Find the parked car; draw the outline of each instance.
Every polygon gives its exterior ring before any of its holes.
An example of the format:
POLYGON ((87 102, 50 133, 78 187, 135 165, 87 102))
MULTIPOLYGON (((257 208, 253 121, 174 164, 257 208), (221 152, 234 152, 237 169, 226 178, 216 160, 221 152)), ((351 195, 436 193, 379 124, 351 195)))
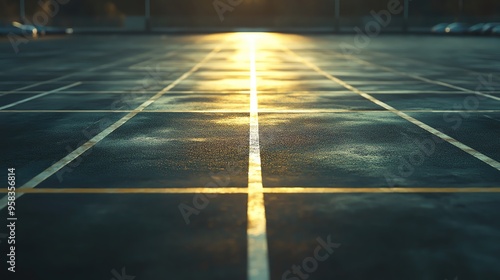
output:
POLYGON ((46 26, 32 25, 22 24, 18 22, 14 22, 9 25, 4 27, 0 26, 0 36, 4 35, 14 34, 20 36, 29 36, 35 38, 39 36, 47 35, 68 34, 73 34, 73 28, 66 28, 46 26))
POLYGON ((439 33, 437 34, 445 33, 445 31, 446 27, 450 24, 448 23, 442 23, 438 24, 432 27, 431 30, 432 33, 439 33))
POLYGON ((450 24, 445 28, 445 32, 451 34, 463 34, 467 32, 469 27, 468 25, 464 23, 457 22, 455 23, 450 24))
POLYGON ((41 26, 35 25, 36 29, 37 28, 39 35, 53 35, 72 34, 74 29, 70 28, 53 27, 49 26, 41 26))
POLYGON ((37 28, 31 25, 24 25, 20 23, 16 22, 14 22, 8 26, 0 27, 0 35, 10 35, 12 34, 20 36, 27 36, 35 38, 38 36, 38 32, 37 28))
POLYGON ((470 27, 469 27, 467 32, 470 34, 478 35, 482 33, 482 30, 485 24, 486 23, 479 23, 474 25, 473 25, 470 27))
POLYGON ((495 22, 491 23, 487 23, 483 26, 482 33, 483 34, 487 35, 492 33, 492 31, 495 27, 500 26, 500 23, 498 22, 495 22))
POLYGON ((500 36, 500 26, 497 26, 492 29, 492 34, 498 36, 500 36))

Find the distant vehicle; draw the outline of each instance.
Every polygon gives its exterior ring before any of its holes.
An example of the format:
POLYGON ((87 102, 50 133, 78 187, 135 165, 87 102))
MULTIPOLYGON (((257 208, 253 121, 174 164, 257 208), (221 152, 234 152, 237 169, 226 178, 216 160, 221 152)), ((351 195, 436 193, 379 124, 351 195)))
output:
POLYGON ((39 35, 55 35, 68 34, 72 34, 74 29, 70 28, 51 27, 49 26, 41 26, 35 25, 36 29, 37 28, 39 35))
POLYGON ((451 34, 463 34, 467 32, 469 27, 467 24, 463 23, 456 22, 456 23, 449 24, 445 29, 445 32, 451 34))
POLYGON ((469 27, 467 32, 470 34, 473 34, 478 35, 482 33, 482 30, 485 24, 486 23, 479 23, 474 25, 470 27, 469 27))
POLYGON ((73 34, 73 28, 65 28, 45 26, 33 25, 22 24, 18 22, 14 22, 8 26, 2 27, 0 25, 0 36, 5 35, 14 34, 20 36, 27 36, 35 38, 39 36, 48 35, 73 34))
POLYGON ((450 24, 446 23, 441 23, 439 24, 438 24, 432 27, 431 30, 432 33, 437 33, 442 34, 440 33, 445 33, 445 31, 446 27, 450 24))
POLYGON ((491 34, 493 29, 498 26, 500 26, 500 23, 498 22, 494 22, 492 23, 487 23, 483 26, 482 33, 483 34, 491 34))
POLYGON ((0 27, 0 35, 12 35, 12 34, 20 36, 27 36, 35 38, 38 37, 38 32, 37 28, 31 25, 24 25, 20 23, 16 22, 11 23, 13 24, 4 27, 0 27))
POLYGON ((497 26, 492 29, 492 34, 498 36, 500 36, 500 26, 497 26))

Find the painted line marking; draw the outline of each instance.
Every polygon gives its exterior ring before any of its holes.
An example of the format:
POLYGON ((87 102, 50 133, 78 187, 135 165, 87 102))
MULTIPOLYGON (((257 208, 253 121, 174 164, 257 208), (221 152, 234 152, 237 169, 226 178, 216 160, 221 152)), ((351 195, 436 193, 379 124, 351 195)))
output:
MULTIPOLYGON (((395 95, 418 94, 459 94, 464 95, 469 93, 461 91, 453 91, 449 90, 447 91, 425 90, 371 90, 370 94, 391 94, 395 95)), ((307 94, 316 93, 324 95, 328 94, 335 95, 340 95, 350 91, 315 90, 311 91, 303 90, 294 91, 294 90, 283 92, 272 90, 260 90, 261 93, 270 94, 293 94, 302 93, 307 94)), ((171 91, 172 94, 198 94, 202 95, 206 94, 211 95, 223 95, 235 93, 242 94, 249 94, 251 91, 235 90, 209 91, 205 90, 201 91, 178 90, 176 91, 171 91)), ((128 91, 108 90, 70 90, 65 93, 80 94, 128 94, 128 91)), ((28 94, 41 93, 45 91, 38 91, 35 90, 31 91, 26 91, 11 93, 14 94, 28 94)), ((158 91, 148 90, 141 90, 133 93, 142 94, 155 93, 158 91)), ((492 94, 500 94, 500 91, 491 91, 492 94)), ((0 90, 0 94, 8 92, 0 90)), ((368 83, 371 81, 365 81, 368 83)))
MULTIPOLYGON (((370 50, 362 50, 370 55, 368 56, 377 56, 387 58, 394 60, 404 60, 419 64, 424 65, 435 67, 445 68, 452 69, 476 75, 485 75, 490 73, 475 71, 473 70, 450 65, 440 64, 423 60, 418 60, 414 58, 399 56, 401 55, 395 55, 391 53, 386 53, 378 51, 370 50)), ((333 55, 339 59, 346 56, 337 52, 332 49, 328 50, 336 52, 333 55)), ((330 42, 326 44, 331 44, 330 42)))
POLYGON ((82 82, 76 82, 69 85, 65 86, 49 91, 18 101, 4 106, 0 107, 0 110, 3 110, 32 100, 51 94, 57 92, 82 84, 82 82))
POLYGON ((496 100, 496 101, 500 101, 500 97, 495 96, 478 91, 471 90, 463 87, 453 85, 445 82, 429 79, 421 76, 408 73, 404 72, 398 71, 392 68, 380 65, 355 57, 351 55, 346 55, 346 56, 363 64, 373 66, 384 70, 388 72, 408 77, 425 82, 431 84, 442 86, 450 88, 467 93, 473 94, 485 97, 496 100))
MULTIPOLYGON (((133 70, 142 70, 140 71, 147 70, 151 70, 151 67, 147 64, 149 64, 152 62, 157 62, 171 57, 175 55, 176 53, 174 52, 170 52, 172 53, 167 53, 166 55, 159 58, 155 58, 147 59, 147 60, 136 63, 128 67, 128 69, 133 70), (142 65, 146 65, 147 66, 142 66, 142 65)), ((163 61, 163 63, 169 63, 172 61, 163 61)), ((159 71, 159 66, 158 69, 159 71)))
POLYGON ((368 51, 369 53, 385 57, 387 58, 388 57, 392 59, 411 61, 411 62, 416 63, 423 65, 437 66, 438 67, 452 69, 464 72, 475 75, 485 75, 490 74, 485 72, 480 72, 469 69, 454 66, 439 64, 432 62, 420 60, 413 59, 413 58, 398 56, 393 54, 389 54, 381 52, 375 51, 368 51))
MULTIPOLYGON (((15 193, 34 194, 195 194, 199 193, 204 194, 248 194, 250 189, 241 187, 210 188, 202 187, 189 187, 187 188, 48 188, 18 189, 15 193)), ((271 187, 267 188, 263 188, 262 192, 270 194, 291 194, 352 193, 500 193, 500 187, 465 187, 461 188, 453 187, 444 187, 440 188, 432 187, 422 187, 418 188, 414 187, 384 188, 353 188, 347 187, 343 188, 335 187, 271 187)), ((0 193, 7 193, 8 189, 2 188, 0 193)))
MULTIPOLYGON (((453 91, 449 90, 445 91, 429 90, 374 90, 369 92, 372 94, 393 94, 397 95, 399 94, 403 95, 408 94, 434 94, 438 95, 443 94, 445 95, 450 94, 458 94, 462 95, 469 94, 468 92, 458 91, 453 91)), ((490 91, 490 93, 496 94, 500 94, 500 91, 490 91)))
POLYGON ((285 46, 281 48, 287 53, 294 56, 303 63, 322 75, 331 80, 356 93, 402 118, 416 125, 430 133, 440 138, 487 164, 500 171, 500 163, 497 161, 483 154, 436 129, 404 113, 364 92, 337 78, 324 71, 314 64, 304 59, 285 46))
MULTIPOLYGON (((125 81, 115 80, 84 80, 85 83, 92 84, 104 85, 109 84, 109 85, 124 84, 131 84, 129 85, 141 84, 141 80, 129 80, 125 81)), ((53 84, 61 84, 79 81, 79 79, 75 80, 68 80, 53 82, 53 84)), ((20 83, 16 81, 10 81, 8 82, 0 82, 0 86, 4 84, 11 84, 20 83)), ((22 81, 22 83, 36 83, 41 81, 22 81)), ((173 81, 174 80, 162 80, 162 83, 169 83, 173 81)))
POLYGON ((500 122, 500 120, 487 115, 482 115, 485 117, 494 121, 499 122, 500 122))
MULTIPOLYGON (((59 170, 84 153, 125 123, 154 102, 167 92, 200 68, 204 63, 213 57, 216 53, 220 51, 219 45, 208 54, 198 63, 176 80, 139 106, 134 111, 129 113, 113 124, 105 129, 81 146, 57 162, 52 165, 20 187, 16 190, 34 188, 39 184, 54 174, 59 170)), ((0 211, 8 205, 7 196, 0 199, 0 211)), ((15 197, 20 197, 23 193, 19 192, 15 197)))
MULTIPOLYGON (((105 68, 111 67, 122 63, 139 59, 153 55, 158 52, 155 50, 143 54, 142 54, 112 62, 94 67, 80 71, 75 72, 71 73, 51 79, 45 81, 41 81, 36 83, 12 90, 1 93, 0 92, 0 96, 2 96, 20 91, 31 88, 41 85, 49 83, 54 82, 83 73, 86 73, 105 68)), ((175 50, 171 52, 176 52, 175 50)))
MULTIPOLYGON (((321 113, 387 113, 387 110, 382 109, 374 110, 362 110, 340 109, 317 109, 319 110, 311 109, 286 110, 271 109, 273 110, 259 109, 258 113, 295 114, 314 113, 312 114, 321 113)), ((134 110, 98 110, 100 109, 92 110, 84 109, 80 110, 76 109, 68 110, 35 110, 28 109, 24 110, 2 110, 0 113, 127 113, 136 111, 134 110)), ((247 110, 145 110, 140 113, 251 113, 247 110)), ((412 113, 500 113, 500 110, 400 110, 401 112, 412 113)))
MULTIPOLYGON (((144 90, 139 88, 136 90, 121 90, 123 91, 115 90, 102 90, 98 91, 92 90, 73 90, 65 91, 65 93, 72 94, 90 94, 88 95, 97 94, 130 94, 131 92, 138 95, 142 94, 146 94, 157 93, 157 90, 144 90)), ((171 91, 170 94, 176 94, 180 97, 183 95, 213 95, 215 96, 231 94, 241 94, 248 95, 250 91, 241 91, 235 90, 237 91, 171 91)), ((12 93, 13 94, 21 95, 24 94, 29 94, 42 93, 45 91, 24 91, 20 92, 12 93)))
POLYGON ((259 137, 258 108, 257 83, 256 72, 256 44, 254 35, 249 35, 248 39, 250 67, 250 112, 249 161, 248 180, 247 237, 247 247, 248 267, 247 276, 248 280, 269 280, 270 278, 267 236, 266 227, 266 219, 262 179, 259 137))

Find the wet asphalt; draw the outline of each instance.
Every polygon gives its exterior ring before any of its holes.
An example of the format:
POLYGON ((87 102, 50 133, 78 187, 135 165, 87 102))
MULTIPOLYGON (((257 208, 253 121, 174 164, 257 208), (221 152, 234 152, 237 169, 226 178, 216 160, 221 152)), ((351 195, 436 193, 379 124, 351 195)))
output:
MULTIPOLYGON (((46 37, 20 45, 16 54, 7 39, 0 40, 0 73, 1 183, 7 184, 7 168, 16 167, 16 186, 22 190, 22 186, 132 112, 137 113, 64 167, 37 184, 34 189, 51 191, 23 194, 16 201, 16 273, 7 272, 6 257, 9 248, 0 229, 0 273, 2 279, 113 279, 117 280, 200 279, 247 279, 247 194, 223 192, 208 197, 207 204, 186 220, 179 209, 183 204, 196 208, 196 194, 181 189, 206 187, 241 188, 248 187, 250 84, 249 36, 255 39, 256 86, 258 97, 260 149, 263 188, 296 188, 293 193, 266 193, 265 200, 270 280, 325 279, 395 279, 500 279, 500 192, 460 193, 461 188, 500 188, 500 143, 500 57, 497 38, 417 36, 387 35, 357 45, 354 36, 226 33, 207 35, 101 36, 46 37), (392 188, 429 188, 425 193, 366 192, 362 193, 307 193, 311 188, 392 188), (447 140, 400 116, 399 112, 452 138, 447 140), (145 189, 163 189, 180 188, 179 193, 140 193, 145 189), (394 109, 390 111, 359 93, 366 93, 394 109), (135 189, 139 193, 109 193, 109 189, 135 189), (335 249, 326 249, 318 239, 335 243, 335 249), (138 113, 137 109, 149 100, 154 101, 138 113), (449 188, 457 191, 432 192, 437 188, 449 188), (324 260, 319 260, 314 251, 319 248, 324 260), (338 79, 352 88, 348 88, 328 77, 338 79)), ((0 218, 7 224, 8 209, 2 208, 0 218)))

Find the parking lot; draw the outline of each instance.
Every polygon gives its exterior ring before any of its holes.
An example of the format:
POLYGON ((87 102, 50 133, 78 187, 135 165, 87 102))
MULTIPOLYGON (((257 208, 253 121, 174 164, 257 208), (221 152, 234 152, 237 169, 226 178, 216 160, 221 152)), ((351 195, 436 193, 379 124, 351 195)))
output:
MULTIPOLYGON (((500 279, 500 161, 500 72, 497 37, 382 35, 360 44, 354 35, 310 35, 267 33, 224 33, 199 35, 117 35, 46 37, 23 44, 16 55, 8 39, 0 40, 0 72, 1 182, 7 182, 7 168, 15 168, 16 195, 15 208, 15 274, 8 274, 5 256, 10 250, 6 237, 0 244, 1 279, 113 279, 117 280, 200 279, 288 279, 405 280, 500 279)), ((7 195, 0 200, 0 219, 5 222, 9 215, 7 195)))

